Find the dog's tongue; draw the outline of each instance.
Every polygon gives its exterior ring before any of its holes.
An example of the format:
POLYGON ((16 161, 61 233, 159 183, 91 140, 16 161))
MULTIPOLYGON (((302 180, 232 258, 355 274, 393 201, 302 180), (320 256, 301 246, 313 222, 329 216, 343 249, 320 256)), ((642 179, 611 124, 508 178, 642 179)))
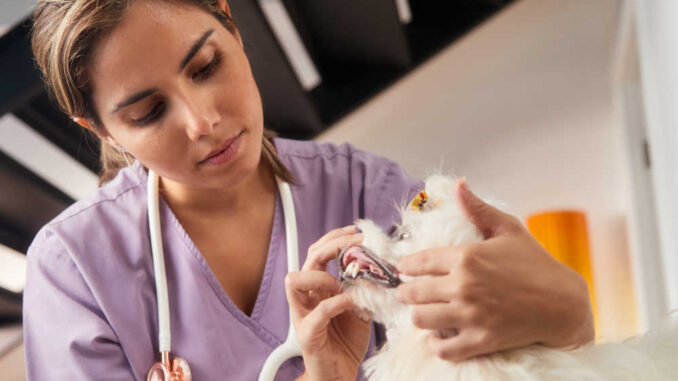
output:
POLYGON ((348 248, 342 259, 343 268, 348 272, 354 272, 353 278, 362 270, 367 270, 375 275, 382 277, 384 276, 383 272, 376 262, 367 256, 359 246, 353 246, 348 248))
POLYGON ((381 283, 389 287, 396 287, 400 282, 397 273, 393 267, 387 263, 382 261, 365 247, 359 245, 346 248, 342 251, 338 258, 342 271, 341 276, 342 280, 348 280, 355 279, 359 277, 364 278, 381 283))

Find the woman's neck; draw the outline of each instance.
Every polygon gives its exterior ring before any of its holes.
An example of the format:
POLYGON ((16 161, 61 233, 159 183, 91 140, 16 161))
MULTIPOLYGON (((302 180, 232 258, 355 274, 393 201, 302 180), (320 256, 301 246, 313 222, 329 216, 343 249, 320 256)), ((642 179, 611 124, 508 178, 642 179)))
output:
POLYGON ((274 195, 277 187, 273 171, 265 160, 260 160, 257 170, 235 187, 227 189, 199 189, 187 187, 181 184, 161 179, 161 193, 175 214, 189 215, 205 217, 242 216, 258 209, 258 203, 252 200, 265 200, 274 195))

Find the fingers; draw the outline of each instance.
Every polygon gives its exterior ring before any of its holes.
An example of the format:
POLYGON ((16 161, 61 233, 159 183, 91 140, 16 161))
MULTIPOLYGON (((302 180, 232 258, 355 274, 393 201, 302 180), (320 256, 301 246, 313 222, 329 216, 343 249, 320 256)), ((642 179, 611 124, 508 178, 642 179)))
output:
POLYGON ((340 283, 328 273, 321 271, 305 271, 301 272, 293 272, 288 274, 285 279, 285 288, 286 294, 290 307, 295 318, 302 318, 322 300, 330 296, 337 294, 340 288, 340 283))
POLYGON ((312 247, 315 245, 321 245, 326 242, 334 238, 336 238, 346 234, 351 234, 357 231, 358 227, 354 225, 350 225, 339 228, 333 229, 326 233, 318 240, 310 247, 312 247))
POLYGON ((442 275, 449 274, 450 270, 456 265, 460 256, 473 244, 463 244, 459 245, 423 250, 419 252, 403 257, 397 265, 398 271, 409 275, 442 275))
POLYGON ((455 308, 451 303, 433 303, 433 304, 415 305, 412 310, 412 321, 415 326, 422 329, 446 329, 450 327, 462 327, 468 324, 468 320, 463 316, 461 308, 455 308))
POLYGON ((329 240, 342 236, 342 235, 355 233, 357 230, 356 224, 334 229, 330 231, 325 234, 319 239, 309 247, 309 249, 314 246, 323 244, 329 240))
POLYGON ((457 204, 464 215, 469 221, 477 227, 486 239, 495 236, 504 230, 514 228, 516 224, 520 225, 520 222, 514 217, 486 203, 472 192, 469 188, 466 179, 462 177, 458 179, 455 184, 455 191, 457 204))
POLYGON ((331 319, 347 310, 353 308, 353 302, 348 294, 339 294, 323 300, 305 317, 304 322, 309 331, 313 332, 326 329, 331 319))
POLYGON ((323 271, 317 270, 311 270, 307 271, 297 271, 288 273, 285 279, 285 284, 287 288, 295 291, 302 292, 315 291, 338 290, 339 282, 331 275, 323 271))
POLYGON ((499 349, 492 347, 482 332, 470 329, 460 331, 458 335, 446 338, 432 334, 428 336, 427 344, 432 353, 444 360, 456 362, 462 361, 477 356, 493 352, 499 349))
POLYGON ((362 233, 355 233, 355 226, 353 230, 347 229, 343 231, 332 231, 325 235, 318 241, 309 247, 308 254, 302 270, 318 270, 325 271, 327 268, 327 263, 336 258, 342 248, 362 243, 364 237, 362 233), (331 238, 324 238, 329 235, 331 238))
POLYGON ((333 276, 326 272, 318 270, 312 270, 310 271, 301 271, 288 273, 285 280, 286 284, 286 289, 296 292, 301 292, 305 293, 311 291, 338 291, 340 284, 333 276))
POLYGON ((444 303, 452 299, 454 295, 452 288, 453 283, 445 276, 439 276, 437 277, 419 278, 399 285, 396 290, 396 295, 399 300, 406 304, 444 303))

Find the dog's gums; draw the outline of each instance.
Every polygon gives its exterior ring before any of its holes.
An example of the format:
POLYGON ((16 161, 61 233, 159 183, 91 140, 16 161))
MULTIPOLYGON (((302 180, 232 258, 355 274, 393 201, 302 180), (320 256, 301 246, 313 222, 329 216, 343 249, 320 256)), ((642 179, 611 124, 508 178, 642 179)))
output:
POLYGON ((343 281, 349 281, 359 277, 367 279, 387 287, 396 287, 401 283, 397 272, 393 266, 372 253, 369 249, 361 245, 355 245, 343 249, 337 258, 341 269, 340 278, 343 281))

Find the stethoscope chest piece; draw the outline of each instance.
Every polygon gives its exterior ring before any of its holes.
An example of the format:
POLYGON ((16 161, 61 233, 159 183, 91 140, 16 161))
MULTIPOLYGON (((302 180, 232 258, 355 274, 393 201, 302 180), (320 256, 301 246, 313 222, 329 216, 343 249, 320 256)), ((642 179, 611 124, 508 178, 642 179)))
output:
POLYGON ((179 357, 176 357, 170 361, 170 356, 168 352, 163 352, 162 357, 162 362, 155 363, 149 370, 147 376, 147 381, 191 381, 192 379, 190 368, 187 361, 179 357))

